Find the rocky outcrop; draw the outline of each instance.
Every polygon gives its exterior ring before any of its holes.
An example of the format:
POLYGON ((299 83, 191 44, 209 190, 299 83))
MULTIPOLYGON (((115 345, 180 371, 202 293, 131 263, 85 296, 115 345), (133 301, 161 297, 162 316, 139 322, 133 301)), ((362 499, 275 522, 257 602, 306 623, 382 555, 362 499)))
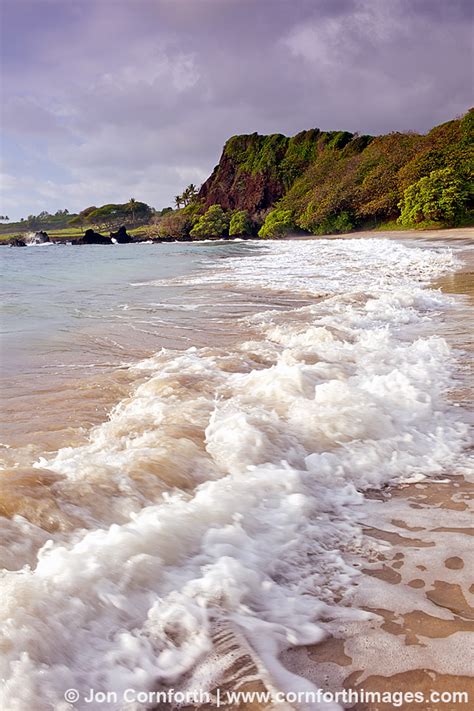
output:
POLYGON ((116 232, 110 232, 110 237, 112 241, 121 244, 125 243, 129 243, 136 242, 134 238, 128 234, 125 226, 121 226, 116 232))
POLYGON ((23 240, 19 238, 13 238, 8 241, 9 246, 14 247, 25 247, 27 243, 23 240))
POLYGON ((253 214, 263 210, 267 210, 287 192, 294 182, 325 149, 338 150, 343 148, 354 136, 347 132, 322 132, 318 129, 309 129, 289 138, 281 134, 265 135, 254 134, 235 136, 227 141, 218 165, 202 186, 198 197, 207 206, 218 203, 226 210, 244 209, 253 214))
POLYGON ((215 168, 209 179, 204 183, 199 193, 199 197, 207 207, 214 204, 220 204, 225 210, 245 209, 252 213, 266 209, 283 196, 284 190, 283 186, 279 180, 269 175, 267 171, 253 174, 240 170, 235 161, 223 154, 219 164, 215 168))
POLYGON ((32 245, 40 244, 49 243, 50 241, 48 234, 44 231, 39 231, 28 235, 27 240, 27 244, 32 245))
POLYGON ((112 244, 112 239, 94 231, 93 229, 87 229, 84 234, 84 235, 77 243, 84 244, 112 244))

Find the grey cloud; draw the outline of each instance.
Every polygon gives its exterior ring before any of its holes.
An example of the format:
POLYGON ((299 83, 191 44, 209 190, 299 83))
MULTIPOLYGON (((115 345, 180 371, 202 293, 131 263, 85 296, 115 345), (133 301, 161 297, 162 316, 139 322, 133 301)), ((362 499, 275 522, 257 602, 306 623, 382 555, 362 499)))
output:
MULTIPOLYGON (((39 183, 24 188, 24 213, 30 212, 28 198, 47 201, 46 208, 71 207, 129 196, 150 200, 156 206, 166 205, 187 180, 200 181, 216 164, 223 142, 235 132, 294 132, 314 126, 377 133, 393 130, 424 130, 468 109, 472 87, 470 64, 472 17, 471 4, 462 0, 225 0, 119 0, 108 2, 63 3, 58 0, 15 1, 3 0, 3 11, 11 33, 20 32, 23 38, 22 53, 6 36, 4 62, 5 125, 25 151, 38 152, 38 140, 51 163, 70 175, 66 188, 45 171, 46 196, 39 183)), ((7 194, 18 196, 23 177, 11 159, 5 170, 20 180, 7 194)))

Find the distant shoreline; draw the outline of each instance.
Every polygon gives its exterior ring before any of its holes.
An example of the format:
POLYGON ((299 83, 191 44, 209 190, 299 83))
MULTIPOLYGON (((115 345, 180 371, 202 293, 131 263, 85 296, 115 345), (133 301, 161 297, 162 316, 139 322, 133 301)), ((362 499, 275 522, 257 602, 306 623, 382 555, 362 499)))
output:
MULTIPOLYGON (((427 229, 403 229, 391 230, 375 229, 355 231, 346 233, 322 235, 300 234, 289 235, 271 240, 255 237, 231 237, 215 239, 211 238, 178 239, 164 238, 154 238, 138 235, 133 235, 133 240, 125 244, 152 243, 205 243, 214 242, 219 243, 228 242, 251 241, 262 242, 275 241, 341 239, 368 239, 383 236, 390 239, 405 238, 410 235, 417 239, 438 239, 445 235, 450 239, 474 239, 474 226, 447 228, 442 227, 427 229)), ((83 235, 63 237, 48 233, 49 241, 43 244, 57 244, 71 246, 91 246, 81 242, 83 235)), ((19 234, 14 237, 10 235, 0 235, 0 246, 40 246, 26 242, 26 234, 19 234), (25 242, 25 245, 14 244, 19 241, 25 242)), ((110 246, 109 243, 97 246, 110 246)), ((110 236, 101 234, 104 238, 110 236)))

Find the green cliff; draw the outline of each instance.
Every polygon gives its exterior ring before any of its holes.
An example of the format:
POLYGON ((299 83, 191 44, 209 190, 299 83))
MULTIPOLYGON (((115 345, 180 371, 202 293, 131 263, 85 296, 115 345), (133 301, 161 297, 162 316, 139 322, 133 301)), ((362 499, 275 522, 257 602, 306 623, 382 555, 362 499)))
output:
POLYGON ((344 131, 324 132, 314 129, 302 132, 291 138, 278 134, 263 136, 257 134, 234 136, 226 143, 219 163, 201 189, 198 198, 205 208, 218 203, 226 210, 247 210, 258 226, 270 209, 277 210, 278 214, 270 214, 270 223, 281 225, 280 212, 285 226, 274 234, 271 229, 260 229, 260 236, 275 236, 291 229, 299 229, 314 233, 332 233, 358 228, 371 228, 396 219, 403 226, 470 224, 473 220, 473 198, 472 183, 474 110, 463 117, 438 126, 425 135, 410 133, 394 133, 376 137, 353 134, 344 131))

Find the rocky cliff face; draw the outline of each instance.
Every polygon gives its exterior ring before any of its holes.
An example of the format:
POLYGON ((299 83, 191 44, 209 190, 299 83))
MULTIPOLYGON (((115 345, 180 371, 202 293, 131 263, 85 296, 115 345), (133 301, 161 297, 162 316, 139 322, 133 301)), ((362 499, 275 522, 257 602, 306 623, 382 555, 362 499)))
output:
POLYGON ((211 175, 201 188, 199 196, 206 206, 217 203, 225 209, 246 209, 253 213, 269 208, 289 190, 296 178, 304 172, 306 168, 317 160, 319 154, 328 150, 341 150, 354 139, 354 135, 347 132, 322 132, 317 129, 312 129, 300 133, 293 137, 276 134, 265 136, 257 134, 234 136, 226 142, 220 161, 211 175))
POLYGON ((266 208, 282 197, 284 190, 281 182, 276 179, 265 171, 253 174, 248 174, 240 170, 238 164, 223 153, 220 161, 209 178, 202 186, 199 195, 207 207, 218 202, 225 210, 246 209, 253 212, 266 208))

